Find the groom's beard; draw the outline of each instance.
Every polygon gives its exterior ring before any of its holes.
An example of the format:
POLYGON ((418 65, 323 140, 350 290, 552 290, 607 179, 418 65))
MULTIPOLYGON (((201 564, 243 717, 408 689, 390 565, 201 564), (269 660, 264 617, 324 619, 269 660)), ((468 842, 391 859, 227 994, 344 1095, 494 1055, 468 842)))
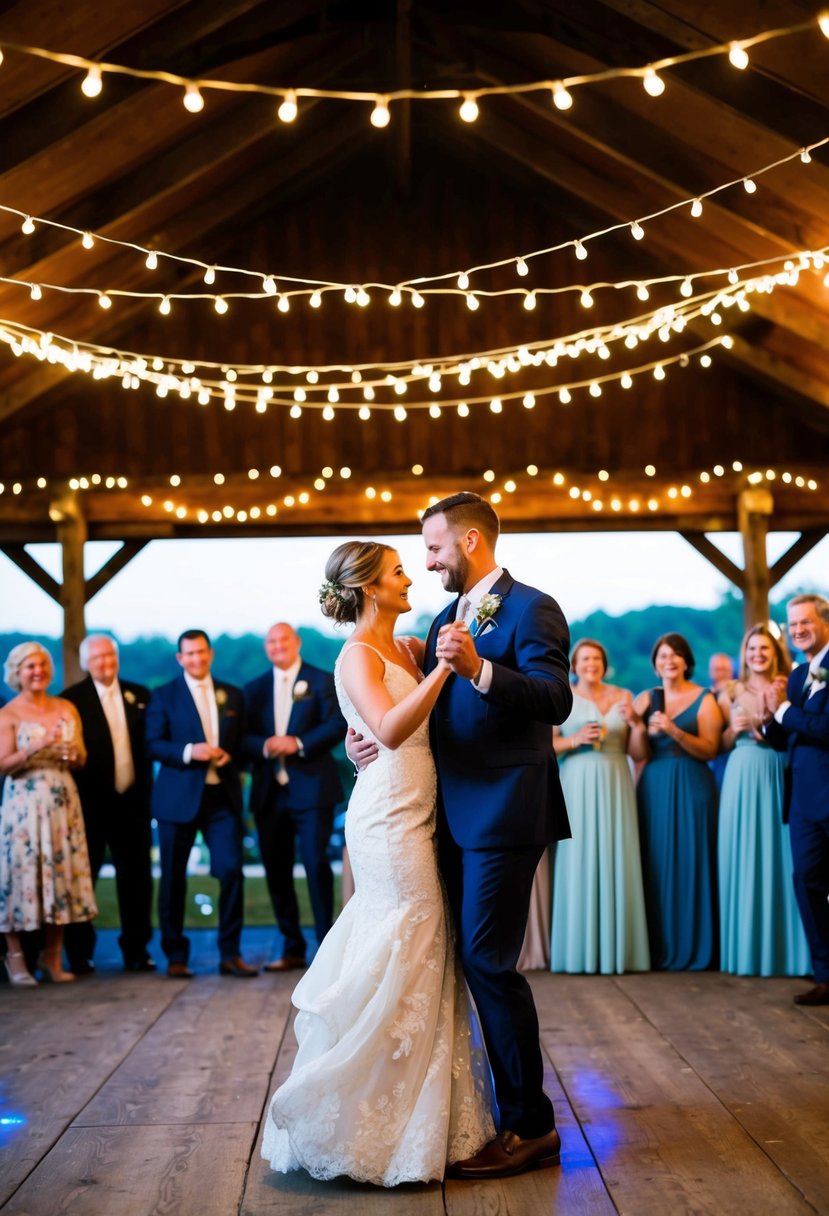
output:
POLYGON ((454 567, 443 566, 447 576, 444 582, 444 586, 446 590, 453 593, 462 594, 465 590, 470 568, 468 558, 459 548, 456 552, 456 559, 454 567))

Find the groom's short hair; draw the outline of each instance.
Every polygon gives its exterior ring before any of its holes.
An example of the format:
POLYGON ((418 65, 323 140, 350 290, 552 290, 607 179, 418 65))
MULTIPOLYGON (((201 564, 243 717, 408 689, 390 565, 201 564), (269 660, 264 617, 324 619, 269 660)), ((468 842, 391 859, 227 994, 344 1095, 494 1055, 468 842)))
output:
POLYGON ((421 522, 440 513, 444 515, 450 527, 460 530, 476 527, 494 549, 500 530, 500 522, 497 514, 489 502, 474 492, 460 492, 443 499, 427 508, 421 516, 421 522))

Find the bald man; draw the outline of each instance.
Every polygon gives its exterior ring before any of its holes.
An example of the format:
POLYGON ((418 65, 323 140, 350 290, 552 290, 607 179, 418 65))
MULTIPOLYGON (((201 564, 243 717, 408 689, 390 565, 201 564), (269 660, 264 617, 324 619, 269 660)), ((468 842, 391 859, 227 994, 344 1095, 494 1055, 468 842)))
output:
POLYGON ((306 965, 307 942, 301 930, 293 875, 296 841, 306 873, 318 944, 329 930, 333 920, 333 878, 327 853, 336 803, 344 796, 332 748, 343 740, 347 727, 338 707, 332 675, 301 660, 301 638, 290 624, 281 622, 270 627, 265 639, 265 651, 272 668, 243 688, 247 709, 244 751, 252 763, 251 807, 257 827, 260 850, 276 920, 284 939, 282 956, 265 965, 268 971, 299 969, 306 965))

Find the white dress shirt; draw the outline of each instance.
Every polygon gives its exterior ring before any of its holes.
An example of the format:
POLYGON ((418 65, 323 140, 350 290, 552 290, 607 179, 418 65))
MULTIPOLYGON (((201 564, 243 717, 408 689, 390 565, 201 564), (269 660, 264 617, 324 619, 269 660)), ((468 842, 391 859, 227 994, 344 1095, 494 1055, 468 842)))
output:
MULTIPOLYGON (((820 652, 809 661, 809 672, 804 687, 808 689, 806 700, 826 686, 825 681, 815 679, 815 674, 822 667, 826 667, 829 660, 829 643, 820 652)), ((792 703, 787 700, 782 703, 775 712, 774 717, 777 722, 781 724, 784 714, 792 703)))
MULTIPOLYGON (((496 566, 459 599, 457 614, 455 619, 466 623, 474 619, 481 600, 491 589, 503 574, 503 570, 500 566, 496 566)), ((478 678, 471 681, 478 692, 484 693, 488 692, 492 681, 492 663, 484 658, 478 678)))
MULTIPOLYGON (((212 747, 217 747, 219 738, 219 717, 214 685, 209 675, 203 680, 195 680, 185 671, 184 678, 193 699, 200 718, 206 742, 212 747)), ((211 761, 206 774, 206 783, 213 785, 221 783, 215 763, 211 761)), ((189 743, 185 746, 183 757, 185 764, 191 763, 193 744, 189 743)))
POLYGON ((94 686, 99 697, 108 725, 112 741, 114 761, 114 781, 116 792, 123 793, 135 782, 135 770, 123 698, 119 683, 116 678, 109 686, 93 680, 94 686))

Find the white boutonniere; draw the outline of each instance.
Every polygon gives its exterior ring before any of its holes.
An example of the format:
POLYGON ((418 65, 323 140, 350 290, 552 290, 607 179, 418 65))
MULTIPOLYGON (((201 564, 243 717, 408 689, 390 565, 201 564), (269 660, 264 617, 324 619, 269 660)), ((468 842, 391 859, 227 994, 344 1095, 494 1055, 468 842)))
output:
POLYGON ((125 701, 131 705, 135 704, 137 699, 134 693, 130 690, 124 690, 123 695, 125 701))
POLYGON ((292 699, 294 702, 306 699, 310 696, 308 684, 305 680, 299 680, 295 682, 292 691, 292 699))
POLYGON ((807 684, 821 683, 826 684, 829 680, 829 671, 824 667, 819 667, 813 672, 810 671, 807 680, 807 684))
POLYGON ((215 691, 215 698, 218 709, 221 710, 226 705, 228 698, 226 689, 218 688, 215 691))
POLYGON ((493 619, 502 604, 502 597, 497 594, 485 593, 479 603, 473 620, 470 625, 470 631, 474 637, 484 632, 489 627, 496 628, 497 624, 493 619))

